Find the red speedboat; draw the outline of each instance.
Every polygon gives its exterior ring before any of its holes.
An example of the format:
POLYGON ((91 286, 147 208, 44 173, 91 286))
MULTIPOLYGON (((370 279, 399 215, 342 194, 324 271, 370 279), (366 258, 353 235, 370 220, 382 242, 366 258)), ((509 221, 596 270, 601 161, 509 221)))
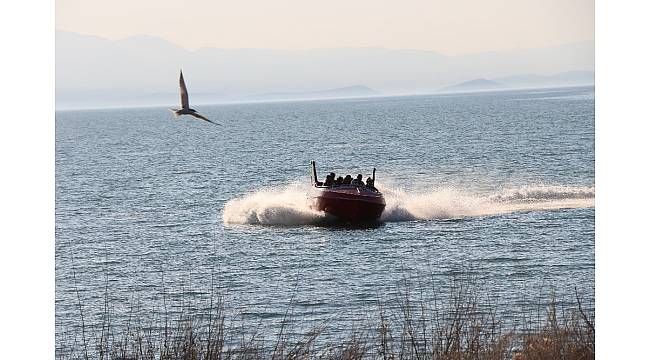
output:
MULTIPOLYGON (((386 205, 383 195, 373 186, 345 184, 335 184, 327 186, 317 180, 315 162, 311 160, 312 170, 312 183, 315 188, 315 192, 312 198, 311 207, 316 210, 325 212, 345 222, 352 223, 364 223, 377 221, 380 217, 386 205)), ((373 172, 372 182, 374 183, 375 173, 375 168, 373 172)))

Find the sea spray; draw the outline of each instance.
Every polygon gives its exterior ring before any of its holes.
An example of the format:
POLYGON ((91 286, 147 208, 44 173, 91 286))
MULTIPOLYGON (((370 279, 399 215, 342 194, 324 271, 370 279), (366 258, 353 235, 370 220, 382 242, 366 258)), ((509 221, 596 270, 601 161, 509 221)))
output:
POLYGON ((418 220, 449 219, 460 218, 470 216, 478 216, 487 209, 484 199, 478 196, 474 196, 466 192, 452 188, 441 188, 418 192, 410 192, 397 188, 395 189, 386 187, 383 191, 387 205, 381 218, 382 221, 391 222, 418 220))
POLYGON ((289 226, 313 224, 323 221, 326 217, 325 213, 313 210, 309 206, 309 187, 292 184, 281 188, 271 188, 254 192, 231 200, 226 203, 223 214, 224 223, 237 224, 280 225, 285 225, 289 226))
MULTIPOLYGON (((418 191, 410 191, 383 185, 378 182, 377 187, 383 192, 386 202, 386 207, 380 220, 384 222, 394 222, 420 220, 453 219, 504 214, 520 211, 541 211, 571 208, 589 208, 594 206, 595 191, 594 186, 540 185, 528 185, 502 189, 490 192, 480 192, 464 188, 444 187, 418 191)), ((295 183, 283 187, 266 189, 247 194, 228 201, 225 206, 223 216, 224 223, 231 224, 284 225, 286 226, 309 225, 317 225, 328 221, 329 215, 310 208, 311 187, 295 183)))
POLYGON ((398 189, 384 188, 384 193, 387 205, 381 219, 388 222, 416 220, 451 219, 468 217, 489 216, 520 211, 535 211, 554 210, 566 208, 585 208, 594 207, 595 187, 585 187, 546 185, 528 185, 515 188, 507 188, 490 193, 476 192, 468 189, 448 188, 435 188, 428 190, 416 192, 409 192, 398 189))
POLYGON ((592 186, 572 186, 550 185, 542 185, 532 185, 515 188, 507 188, 497 193, 490 197, 490 201, 501 202, 528 202, 558 200, 594 199, 595 195, 595 188, 592 186))

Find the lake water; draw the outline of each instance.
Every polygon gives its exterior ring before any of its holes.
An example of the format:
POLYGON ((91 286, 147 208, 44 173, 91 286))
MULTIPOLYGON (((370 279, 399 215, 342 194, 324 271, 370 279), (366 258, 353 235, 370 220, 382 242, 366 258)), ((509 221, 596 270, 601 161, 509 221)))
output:
POLYGON ((82 303, 86 325, 99 322, 107 299, 115 325, 141 307, 143 320, 161 311, 164 300, 176 306, 201 306, 210 296, 213 286, 238 308, 233 310, 250 318, 281 319, 293 297, 295 315, 311 321, 331 320, 331 331, 345 331, 351 321, 376 308, 376 297, 396 293, 396 286, 403 279, 427 279, 436 284, 445 284, 457 274, 472 274, 486 293, 523 312, 536 308, 541 294, 551 288, 559 298, 571 299, 577 291, 593 302, 594 294, 594 87, 464 94, 201 106, 194 107, 221 127, 187 117, 176 120, 165 107, 56 112, 56 337, 79 325, 79 299, 82 303), (312 159, 316 160, 321 179, 325 173, 369 175, 377 167, 377 186, 385 195, 388 204, 379 227, 351 228, 322 224, 322 215, 306 207, 312 159))

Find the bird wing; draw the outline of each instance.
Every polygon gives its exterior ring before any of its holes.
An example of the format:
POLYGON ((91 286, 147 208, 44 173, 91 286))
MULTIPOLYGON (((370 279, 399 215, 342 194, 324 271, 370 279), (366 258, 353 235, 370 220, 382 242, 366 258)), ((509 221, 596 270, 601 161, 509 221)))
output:
POLYGON ((179 80, 180 92, 181 108, 184 109, 189 109, 189 102, 187 89, 184 80, 183 75, 181 70, 179 80))
POLYGON ((212 122, 212 121, 205 117, 195 112, 196 113, 192 113, 188 114, 199 119, 209 122, 216 125, 220 125, 220 124, 212 122))

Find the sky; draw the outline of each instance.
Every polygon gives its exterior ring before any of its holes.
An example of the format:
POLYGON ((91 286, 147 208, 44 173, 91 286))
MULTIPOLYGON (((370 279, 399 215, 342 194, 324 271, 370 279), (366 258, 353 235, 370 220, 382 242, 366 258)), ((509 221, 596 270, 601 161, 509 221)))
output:
POLYGON ((236 1, 202 0, 56 0, 55 5, 56 29, 101 37, 116 40, 135 35, 149 35, 159 37, 191 50, 203 47, 291 49, 354 47, 381 47, 391 49, 407 49, 430 50, 447 55, 458 55, 518 48, 538 48, 594 39, 594 0, 457 0, 453 1, 425 0, 388 1, 382 0, 332 0, 324 1, 302 0, 240 0, 236 1))

